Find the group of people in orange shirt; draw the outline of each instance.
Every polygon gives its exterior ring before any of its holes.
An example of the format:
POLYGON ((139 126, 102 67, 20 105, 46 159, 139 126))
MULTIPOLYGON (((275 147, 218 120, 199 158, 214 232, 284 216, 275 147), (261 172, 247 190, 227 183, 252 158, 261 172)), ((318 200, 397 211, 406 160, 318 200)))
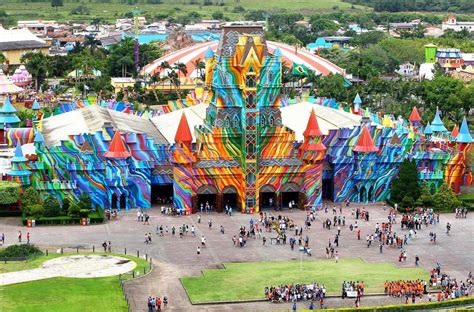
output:
POLYGON ((421 280, 415 280, 413 281, 386 281, 384 284, 385 294, 396 297, 400 297, 413 294, 417 296, 421 295, 425 292, 426 288, 426 283, 421 280))

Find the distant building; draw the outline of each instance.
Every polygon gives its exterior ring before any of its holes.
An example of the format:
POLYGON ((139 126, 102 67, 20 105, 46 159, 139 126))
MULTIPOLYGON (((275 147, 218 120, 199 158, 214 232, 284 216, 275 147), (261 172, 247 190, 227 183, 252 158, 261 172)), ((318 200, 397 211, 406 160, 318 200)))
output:
POLYGON ((452 15, 449 15, 447 19, 443 20, 442 25, 442 30, 444 31, 450 29, 451 29, 455 31, 461 31, 465 29, 471 32, 474 32, 474 22, 458 22, 456 16, 452 15))
POLYGON ((48 54, 49 48, 50 45, 43 40, 39 38, 32 33, 28 29, 24 29, 6 30, 0 28, 0 51, 5 57, 10 65, 18 65, 21 63, 20 60, 23 55, 29 52, 38 52, 48 54))
POLYGON ((18 21, 17 25, 19 29, 20 28, 25 28, 29 30, 33 33, 37 35, 46 35, 48 27, 57 27, 58 25, 56 21, 29 20, 31 21, 18 21))
POLYGON ((456 70, 454 69, 461 68, 464 64, 464 60, 461 54, 459 49, 449 48, 447 49, 437 49, 436 56, 438 62, 445 71, 456 70))
POLYGON ((416 71, 416 67, 414 64, 408 63, 403 63, 405 64, 401 64, 399 67, 395 72, 404 77, 413 77, 417 74, 416 71))

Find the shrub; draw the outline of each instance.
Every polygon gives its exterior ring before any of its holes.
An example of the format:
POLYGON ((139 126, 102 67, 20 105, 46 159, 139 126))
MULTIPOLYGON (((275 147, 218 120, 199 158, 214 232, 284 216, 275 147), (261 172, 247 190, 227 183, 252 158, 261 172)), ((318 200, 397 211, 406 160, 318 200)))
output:
POLYGON ((405 208, 412 208, 414 204, 414 200, 413 197, 409 196, 404 196, 402 200, 402 207, 405 208))
POLYGON ((62 208, 62 212, 65 214, 67 214, 69 210, 70 205, 71 207, 71 202, 72 202, 70 198, 68 197, 66 197, 63 201, 62 208))
POLYGON ((25 190, 21 196, 22 206, 26 211, 28 211, 28 207, 40 203, 41 201, 40 195, 34 187, 30 187, 25 190))
POLYGON ((2 250, 0 250, 0 258, 14 258, 38 256, 43 254, 43 252, 33 244, 23 244, 19 245, 12 245, 2 250))
POLYGON ((37 204, 28 207, 28 215, 32 216, 36 218, 38 218, 42 216, 44 214, 45 210, 43 206, 39 204, 37 204))
POLYGON ((16 183, 10 182, 0 182, 0 203, 5 205, 17 203, 18 202, 19 196, 20 185, 16 183))
POLYGON ((83 218, 87 217, 90 211, 89 209, 80 209, 79 211, 79 215, 82 219, 83 218))
POLYGON ((80 213, 80 207, 76 204, 74 203, 69 207, 68 214, 71 217, 78 217, 80 213))
POLYGON ((458 199, 456 195, 449 186, 448 184, 443 182, 443 183, 440 187, 435 195, 433 195, 434 208, 439 211, 451 211, 456 208, 462 205, 461 201, 458 199))
POLYGON ((51 195, 47 197, 44 203, 44 215, 47 216, 56 216, 60 214, 60 205, 58 201, 54 196, 51 195))
POLYGON ((79 202, 78 204, 80 209, 90 209, 92 208, 92 204, 91 199, 87 193, 82 193, 80 197, 79 202))

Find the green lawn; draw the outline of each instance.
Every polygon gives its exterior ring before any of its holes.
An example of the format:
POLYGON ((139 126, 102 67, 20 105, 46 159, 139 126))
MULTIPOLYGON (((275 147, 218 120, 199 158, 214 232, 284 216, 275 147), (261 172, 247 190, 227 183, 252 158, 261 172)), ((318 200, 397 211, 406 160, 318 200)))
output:
MULTIPOLYGON (((189 4, 190 0, 162 0, 162 4, 155 5, 149 4, 142 4, 146 1, 140 1, 138 7, 143 13, 153 17, 159 14, 165 14, 168 16, 175 16, 185 15, 193 11, 201 14, 203 18, 210 18, 213 12, 219 11, 223 12, 225 16, 232 20, 243 19, 246 12, 234 13, 234 7, 238 5, 242 6, 246 11, 255 10, 266 10, 268 11, 286 9, 290 12, 298 12, 308 16, 321 13, 334 11, 336 8, 346 11, 354 11, 369 10, 369 8, 357 6, 353 10, 351 5, 340 0, 270 0, 266 1, 248 0, 241 0, 238 4, 231 0, 225 0, 226 6, 210 5, 212 6, 192 5, 189 4)), ((71 15, 70 11, 80 5, 79 1, 64 0, 64 6, 57 8, 51 8, 50 1, 40 2, 28 2, 20 0, 4 0, 0 2, 0 10, 4 10, 11 16, 17 20, 38 19, 51 19, 62 21, 73 19, 78 20, 90 20, 94 17, 101 17, 112 22, 123 14, 132 11, 135 6, 128 5, 119 0, 111 0, 113 3, 98 3, 86 1, 81 2, 91 10, 90 15, 71 15)), ((202 0, 197 0, 198 3, 202 3, 202 0)))
POLYGON ((376 293, 383 292, 383 283, 387 280, 396 280, 429 279, 428 273, 420 268, 399 268, 389 263, 368 263, 358 258, 341 259, 338 264, 333 260, 304 260, 301 270, 300 261, 285 261, 242 263, 229 263, 225 264, 226 269, 203 270, 203 276, 182 278, 182 282, 188 293, 193 303, 231 300, 256 299, 263 298, 264 287, 275 285, 291 283, 307 283, 312 282, 323 283, 327 288, 329 294, 339 295, 342 280, 364 281, 366 288, 366 293, 376 293))
MULTIPOLYGON (((23 312, 36 311, 94 311, 109 312, 118 311, 128 311, 127 305, 123 296, 118 276, 113 277, 99 278, 55 278, 6 286, 0 286, 0 311, 19 311, 23 312)), ((71 254, 42 256, 27 262, 12 262, 5 264, 0 262, 0 273, 29 269, 39 267, 44 261, 62 256, 75 255, 71 254)), ((135 271, 142 275, 143 269, 150 265, 143 259, 139 259, 135 257, 118 254, 112 254, 130 259, 137 263, 135 271)))

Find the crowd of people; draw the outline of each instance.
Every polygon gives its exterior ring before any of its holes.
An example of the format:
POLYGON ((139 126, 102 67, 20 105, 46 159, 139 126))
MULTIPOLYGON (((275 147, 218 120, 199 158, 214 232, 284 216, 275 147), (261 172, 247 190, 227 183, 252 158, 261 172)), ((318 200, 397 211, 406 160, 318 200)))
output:
POLYGON ((464 207, 462 208, 456 208, 455 211, 455 217, 458 218, 465 218, 463 219, 467 218, 468 210, 468 209, 464 207))
POLYGON ((162 310, 162 308, 166 307, 168 303, 168 300, 166 296, 162 299, 159 297, 155 297, 149 296, 147 300, 148 312, 161 312, 162 310))
POLYGON ((384 284, 384 288, 385 294, 390 296, 397 297, 401 297, 408 296, 410 297, 415 296, 419 296, 426 292, 426 282, 422 280, 414 280, 412 281, 386 281, 384 284))
POLYGON ((470 271, 466 280, 459 282, 454 278, 445 273, 441 273, 441 266, 438 262, 435 267, 431 270, 430 275, 429 285, 435 289, 439 289, 441 291, 437 294, 436 298, 438 301, 450 299, 454 299, 459 298, 463 296, 468 296, 470 292, 474 289, 474 282, 473 277, 470 271))
POLYGON ((264 292, 267 299, 273 303, 290 302, 307 301, 305 300, 314 301, 318 301, 325 298, 326 294, 326 289, 324 285, 315 282, 311 284, 293 284, 283 285, 277 286, 265 287, 264 292))
POLYGON ((348 297, 357 298, 358 298, 362 297, 364 292, 365 286, 363 281, 355 281, 357 282, 351 281, 343 281, 341 288, 342 295, 342 299, 344 299, 348 297))

